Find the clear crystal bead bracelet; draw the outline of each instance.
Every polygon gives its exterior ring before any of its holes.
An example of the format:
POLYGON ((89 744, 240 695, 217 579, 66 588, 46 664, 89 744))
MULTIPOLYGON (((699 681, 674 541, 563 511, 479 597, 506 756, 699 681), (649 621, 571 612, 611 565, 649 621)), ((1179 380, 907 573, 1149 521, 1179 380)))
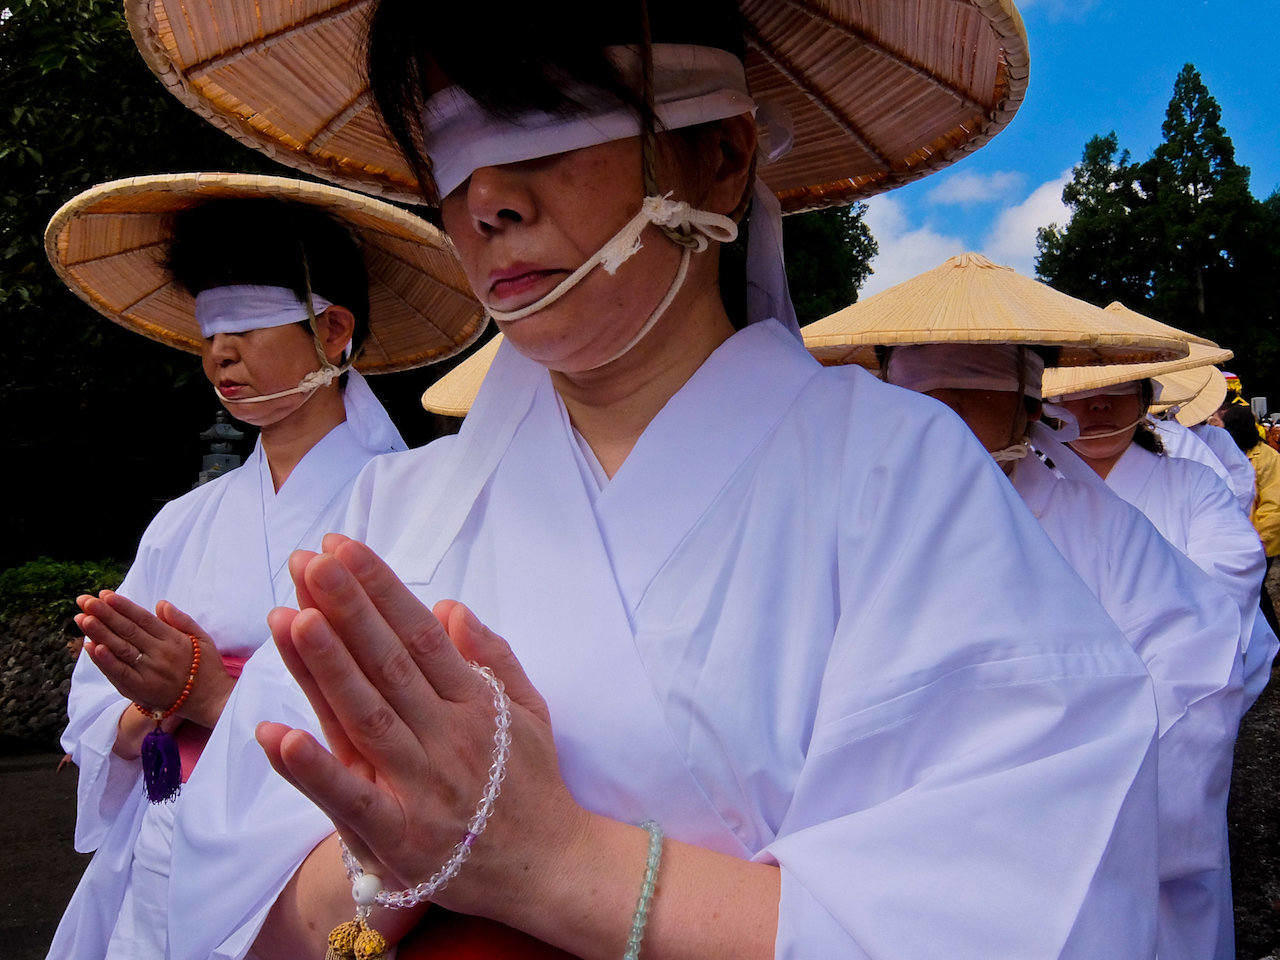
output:
POLYGON ((380 878, 365 872, 345 843, 340 840, 343 861, 349 878, 353 881, 352 896, 356 904, 356 919, 339 924, 329 935, 326 960, 382 960, 389 948, 385 938, 369 924, 373 905, 400 909, 412 907, 429 900, 456 876, 470 855, 475 841, 485 830, 501 788, 510 751, 510 702, 503 685, 490 668, 471 663, 471 667, 487 682, 491 690, 495 717, 492 760, 485 789, 467 826, 467 833, 454 847, 449 858, 433 876, 414 887, 398 891, 383 890, 380 878))

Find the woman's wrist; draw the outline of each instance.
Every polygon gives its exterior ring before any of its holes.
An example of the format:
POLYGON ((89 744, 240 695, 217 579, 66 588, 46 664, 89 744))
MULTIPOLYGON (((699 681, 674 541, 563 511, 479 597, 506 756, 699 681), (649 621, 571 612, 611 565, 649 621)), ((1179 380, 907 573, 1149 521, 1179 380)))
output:
POLYGON ((558 818, 552 833, 535 831, 533 839, 542 838, 537 850, 510 859, 512 882, 489 916, 583 958, 623 956, 646 866, 649 835, 644 829, 590 813, 575 806, 578 815, 558 818))
POLYGON ((224 671, 209 671, 208 675, 199 677, 191 696, 177 713, 185 720, 210 729, 216 725, 235 686, 235 679, 224 671))

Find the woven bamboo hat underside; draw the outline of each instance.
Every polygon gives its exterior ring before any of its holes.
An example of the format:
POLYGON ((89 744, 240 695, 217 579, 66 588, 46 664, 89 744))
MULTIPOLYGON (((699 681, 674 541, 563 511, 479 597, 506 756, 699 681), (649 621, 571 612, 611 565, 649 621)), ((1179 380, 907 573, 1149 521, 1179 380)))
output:
POLYGON ((1134 330, 1119 316, 1069 296, 972 252, 951 258, 934 268, 802 328, 806 348, 825 365, 856 363, 876 370, 875 347, 913 344, 972 343, 1044 345, 1062 348, 1060 363, 1066 366, 1170 360, 1186 356, 1186 342, 1169 334, 1134 330))
POLYGON ((352 230, 362 246, 370 284, 370 332, 356 367, 367 374, 407 369, 449 357, 477 338, 488 321, 485 313, 471 293, 447 238, 424 220, 394 206, 335 187, 283 178, 219 173, 200 173, 132 178, 98 185, 69 201, 53 217, 44 235, 47 255, 62 280, 84 300, 113 321, 150 338, 189 352, 199 352, 203 339, 194 317, 194 298, 172 280, 165 264, 175 214, 210 200, 232 198, 274 198, 317 206, 352 230))
POLYGON ((451 417, 465 417, 474 401, 503 340, 503 336, 499 333, 482 347, 425 391, 421 398, 422 405, 427 411, 451 417))
POLYGON ((1221 371, 1214 367, 1207 367, 1208 379, 1201 391, 1192 399, 1181 404, 1175 415, 1175 419, 1182 424, 1189 427, 1203 423, 1216 411, 1221 407, 1227 396, 1227 383, 1221 371))
MULTIPOLYGON (((1010 121, 1024 98, 1029 76, 1028 38, 1011 0, 740 0, 747 24, 747 78, 755 99, 784 105, 794 121, 795 147, 785 158, 760 170, 788 213, 843 204, 899 186, 953 163, 984 144, 1010 121)), ((291 166, 347 186, 400 201, 421 201, 416 179, 384 129, 369 96, 361 65, 365 27, 376 0, 125 0, 130 29, 148 65, 179 100, 235 138, 291 166)))
POLYGON ((1182 370, 1219 364, 1231 359, 1233 355, 1232 351, 1192 342, 1188 355, 1180 360, 1150 363, 1068 368, 1059 367, 1045 370, 1042 391, 1045 398, 1054 398, 1113 385, 1157 377, 1182 370))

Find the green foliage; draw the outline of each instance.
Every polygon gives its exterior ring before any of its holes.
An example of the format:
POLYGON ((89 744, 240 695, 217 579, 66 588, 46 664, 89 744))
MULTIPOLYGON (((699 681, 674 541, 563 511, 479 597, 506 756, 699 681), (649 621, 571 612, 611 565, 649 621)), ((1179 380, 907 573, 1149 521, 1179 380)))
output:
POLYGON ((1249 191, 1249 169, 1236 162, 1233 145, 1222 124, 1220 107, 1193 66, 1187 63, 1177 76, 1162 128, 1163 140, 1145 162, 1133 162, 1114 135, 1091 138, 1062 195, 1073 215, 1067 224, 1039 230, 1037 272, 1062 292, 1103 305, 1115 299, 1147 315, 1214 340, 1237 353, 1231 367, 1242 376, 1248 395, 1267 395, 1280 401, 1280 337, 1274 278, 1280 265, 1280 200, 1257 201, 1249 191))
POLYGON ((1044 227, 1037 232, 1038 272, 1063 293, 1104 304, 1117 299, 1129 305, 1145 301, 1149 291, 1150 273, 1140 235, 1141 219, 1138 212, 1147 204, 1138 187, 1139 166, 1131 162, 1128 150, 1120 150, 1115 132, 1091 138, 1062 193, 1063 200, 1074 213, 1068 225, 1044 227))
POLYGON ((865 222, 866 205, 860 203, 847 208, 842 207, 785 217, 783 221, 787 276, 799 323, 803 325, 824 317, 855 302, 860 288, 871 273, 870 262, 878 251, 878 246, 865 222))
POLYGON ((77 613, 75 598, 79 595, 118 587, 127 571, 115 561, 60 562, 44 557, 0 572, 0 624, 26 614, 35 614, 47 622, 60 625, 77 613))

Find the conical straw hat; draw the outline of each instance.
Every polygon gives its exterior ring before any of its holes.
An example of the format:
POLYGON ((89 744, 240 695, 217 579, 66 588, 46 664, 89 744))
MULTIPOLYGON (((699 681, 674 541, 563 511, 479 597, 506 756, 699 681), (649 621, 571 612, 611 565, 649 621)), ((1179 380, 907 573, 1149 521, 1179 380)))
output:
POLYGON ((1064 294, 973 252, 950 258, 937 267, 806 326, 802 331, 807 349, 825 365, 856 363, 874 369, 877 365, 874 347, 937 342, 1043 345, 1061 347, 1061 363, 1067 365, 1165 360, 1186 355, 1186 343, 1172 335, 1134 331, 1117 316, 1064 294))
POLYGON ((356 367, 366 373, 393 372, 440 360, 460 350, 482 333, 488 317, 471 293, 447 238, 424 220, 395 206, 331 186, 284 178, 220 173, 191 173, 126 179, 98 185, 72 199, 55 214, 45 232, 46 253, 60 277, 77 295, 113 321, 150 338, 189 352, 199 352, 203 339, 194 317, 194 298, 173 281, 165 265, 174 214, 213 199, 272 198, 317 206, 352 230, 362 246, 369 278, 370 330, 356 367))
POLYGON ((483 381, 503 340, 503 335, 499 333, 472 355, 428 388, 421 397, 422 406, 429 412, 455 417, 465 417, 474 402, 483 381))
POLYGON ((1154 332, 1175 336, 1186 341, 1215 347, 1219 346, 1213 341, 1208 339, 1155 320, 1130 309, 1119 302, 1115 300, 1104 309, 1124 318, 1126 322, 1136 329, 1148 329, 1154 332))
POLYGON ((1191 400, 1182 404, 1174 417, 1185 426, 1194 426, 1204 422, 1221 407, 1226 400, 1228 389, 1226 380, 1221 371, 1213 367, 1209 367, 1210 376, 1203 389, 1191 400))
POLYGON ((1066 368, 1061 366, 1045 370, 1042 386, 1043 397, 1053 398, 1128 382, 1152 378, 1181 370, 1227 362, 1233 355, 1231 351, 1198 343, 1190 343, 1190 351, 1186 357, 1162 362, 1066 368))
MULTIPOLYGON (((797 140, 790 154, 760 170, 788 213, 846 203, 907 183, 956 161, 984 144, 1010 121, 1024 98, 1030 72, 1025 27, 1010 0, 739 0, 747 25, 747 77, 754 98, 783 105, 792 117, 797 140)), ((420 202, 418 184, 372 106, 362 62, 365 26, 375 0, 201 0, 125 0, 126 17, 144 59, 168 89, 186 105, 239 140, 288 165, 347 186, 400 201, 420 202)))
POLYGON ((1153 378, 1159 386, 1159 403, 1151 405, 1154 411, 1161 412, 1169 407, 1184 404, 1196 397, 1208 383, 1215 368, 1206 366, 1187 369, 1166 374, 1153 378))

